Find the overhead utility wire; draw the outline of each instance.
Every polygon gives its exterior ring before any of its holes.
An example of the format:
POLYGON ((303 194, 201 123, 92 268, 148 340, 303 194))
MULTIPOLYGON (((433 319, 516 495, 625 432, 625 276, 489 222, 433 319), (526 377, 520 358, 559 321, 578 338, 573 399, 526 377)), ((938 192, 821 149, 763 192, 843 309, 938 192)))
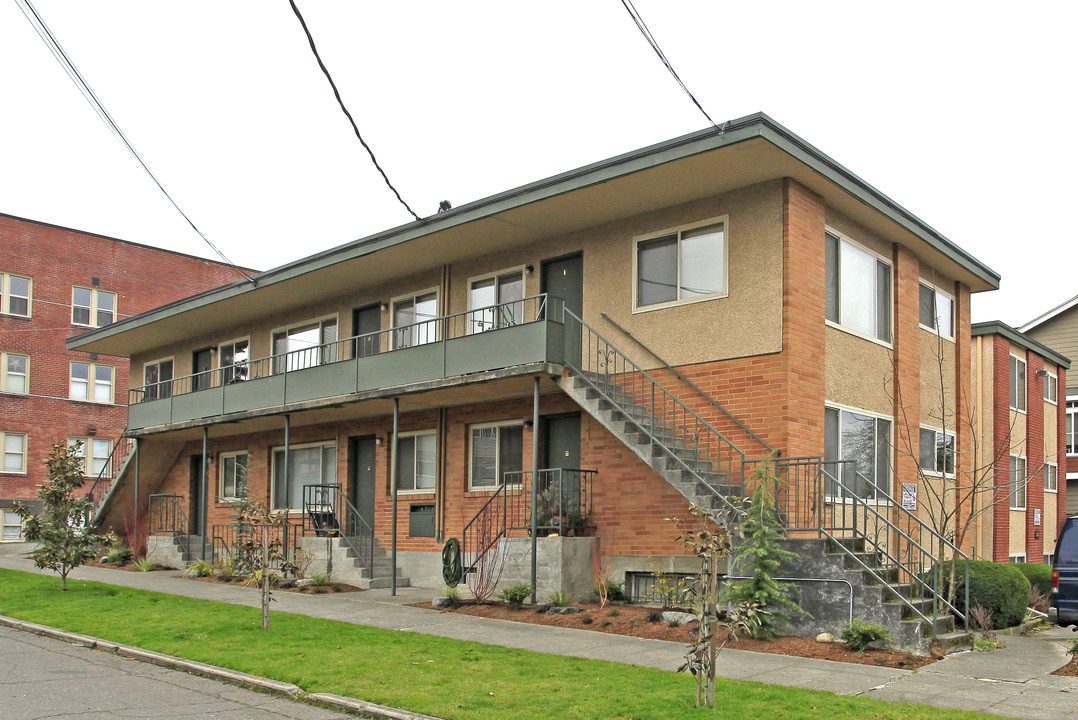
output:
POLYGON ((289 0, 293 11, 299 21, 308 40, 311 49, 322 71, 329 83, 336 99, 342 111, 349 121, 356 136, 369 155, 372 162, 398 200, 416 220, 422 220, 404 200, 393 185, 375 157, 374 153, 362 137, 353 117, 345 105, 328 69, 321 58, 311 34, 300 11, 293 0, 289 0))
POLYGON ((720 135, 724 132, 728 123, 726 121, 720 128, 702 106, 678 75, 653 36, 631 0, 620 0, 625 8, 644 37, 673 77, 694 104, 707 119, 710 124, 719 130, 720 135))
POLYGON ((223 261, 254 284, 252 276, 237 266, 202 233, 166 190, 107 111, 103 104, 83 77, 37 11, 29 0, 16 0, 24 15, 83 95, 101 118, 148 175, 173 206, 200 237, 223 261))

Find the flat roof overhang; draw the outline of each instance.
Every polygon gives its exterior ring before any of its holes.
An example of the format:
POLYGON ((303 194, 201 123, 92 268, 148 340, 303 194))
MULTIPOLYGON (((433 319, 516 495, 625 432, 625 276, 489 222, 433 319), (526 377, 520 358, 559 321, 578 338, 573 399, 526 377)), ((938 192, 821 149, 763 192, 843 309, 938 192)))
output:
POLYGON ((708 129, 574 170, 328 250, 255 276, 256 285, 242 281, 196 295, 69 339, 68 349, 129 357, 173 342, 178 338, 208 334, 256 320, 270 307, 297 307, 329 300, 354 287, 410 275, 481 254, 510 250, 534 242, 775 179, 790 178, 819 194, 827 204, 880 235, 908 247, 928 264, 968 285, 975 292, 998 289, 1000 276, 898 205, 762 113, 731 121, 724 132, 708 129))

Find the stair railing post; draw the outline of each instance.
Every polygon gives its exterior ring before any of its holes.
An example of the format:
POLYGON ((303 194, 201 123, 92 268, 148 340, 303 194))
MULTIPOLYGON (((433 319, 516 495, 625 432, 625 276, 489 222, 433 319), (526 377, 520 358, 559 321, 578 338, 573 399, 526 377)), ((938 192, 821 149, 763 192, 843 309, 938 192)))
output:
POLYGON ((208 479, 207 475, 208 465, 208 426, 203 426, 200 490, 202 505, 200 512, 200 518, 199 528, 201 536, 201 552, 200 559, 205 560, 206 556, 206 542, 207 516, 209 507, 208 490, 208 479))
MULTIPOLYGON (((140 464, 139 441, 136 437, 134 451, 134 462, 135 466, 134 471, 134 543, 135 547, 134 552, 137 554, 139 546, 139 503, 140 481, 140 464)), ((116 473, 117 469, 113 467, 113 472, 116 473)))

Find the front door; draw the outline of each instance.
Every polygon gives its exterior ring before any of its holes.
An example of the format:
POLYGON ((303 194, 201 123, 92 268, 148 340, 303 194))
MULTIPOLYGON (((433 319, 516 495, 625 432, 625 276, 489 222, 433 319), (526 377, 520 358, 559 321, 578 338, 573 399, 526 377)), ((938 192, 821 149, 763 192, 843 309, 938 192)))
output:
POLYGON ((194 351, 192 359, 193 376, 193 385, 192 390, 197 391, 210 388, 210 381, 211 377, 209 372, 212 366, 211 352, 211 348, 204 348, 199 350, 194 351))
POLYGON ((541 473, 539 491, 550 505, 548 514, 559 518, 555 524, 560 526, 563 522, 572 524, 561 528, 563 532, 568 532, 579 520, 581 508, 581 476, 577 471, 580 467, 580 443, 581 417, 579 413, 543 417, 543 440, 544 468, 552 469, 550 473, 541 473))
MULTIPOLYGON (((201 518, 203 510, 204 501, 201 490, 202 482, 202 460, 203 456, 200 454, 191 456, 190 461, 190 471, 188 515, 189 524, 188 533, 199 534, 201 527, 201 518)), ((211 480, 207 478, 207 486, 211 480)))
MULTIPOLYGON (((369 333, 376 333, 381 330, 381 310, 378 304, 353 309, 353 336, 365 335, 369 333)), ((354 357, 366 357, 379 352, 379 335, 369 335, 365 337, 359 338, 353 341, 353 351, 354 357)))
MULTIPOLYGON (((542 292, 563 300, 566 308, 578 316, 582 317, 583 294, 582 257, 581 253, 569 256, 547 260, 542 262, 541 288, 542 292)), ((560 320, 556 314, 553 319, 560 320)))
POLYGON ((349 499, 362 520, 373 530, 374 526, 375 486, 376 482, 375 468, 377 443, 375 436, 350 437, 349 460, 349 499))

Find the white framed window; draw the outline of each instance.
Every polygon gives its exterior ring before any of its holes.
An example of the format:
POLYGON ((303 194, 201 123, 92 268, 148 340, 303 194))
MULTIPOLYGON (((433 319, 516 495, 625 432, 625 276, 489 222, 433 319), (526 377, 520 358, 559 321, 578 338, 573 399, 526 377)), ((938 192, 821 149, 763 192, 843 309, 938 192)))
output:
POLYGON ((105 326, 115 322, 117 315, 117 293, 91 288, 73 286, 72 297, 72 323, 76 325, 95 327, 105 326))
POLYGON ((926 329, 937 332, 944 337, 953 339, 955 322, 954 313, 955 302, 953 296, 936 287, 922 281, 919 290, 919 324, 926 329))
POLYGON ((220 382, 224 385, 246 381, 249 377, 249 362, 250 358, 248 337, 220 344, 218 350, 218 363, 220 370, 220 382))
POLYGON ((94 363, 70 362, 70 390, 69 395, 71 399, 102 403, 113 403, 114 370, 112 366, 94 363))
POLYGON ((1068 398, 1066 405, 1065 439, 1066 453, 1069 456, 1073 456, 1078 455, 1078 399, 1074 399, 1068 398))
POLYGON ((1043 560, 1044 564, 1051 565, 1054 563, 1054 557, 1055 557, 1054 553, 1047 553, 1043 555, 1043 560))
POLYGON ((174 375, 174 361, 171 357, 150 362, 144 363, 144 393, 143 400, 146 401, 171 398, 172 394, 172 382, 174 375))
POLYGON ((1026 555, 1024 554, 1014 554, 1009 556, 1009 564, 1023 564, 1027 562, 1026 555))
POLYGON ((75 456, 83 458, 83 475, 87 477, 111 476, 108 466, 108 461, 112 451, 112 440, 93 437, 68 437, 67 442, 68 447, 79 446, 75 456))
POLYGON ((305 485, 331 484, 336 482, 336 443, 331 441, 290 446, 288 450, 288 473, 284 472, 285 468, 285 448, 281 446, 273 448, 272 478, 272 508, 298 510, 303 509, 303 489, 305 485))
POLYGON ((1027 408, 1026 369, 1026 362, 1024 359, 1014 355, 1010 355, 1010 408, 1018 411, 1025 412, 1027 408))
POLYGON ((1010 509, 1015 510, 1026 510, 1027 489, 1026 484, 1027 480, 1026 471, 1026 459, 1022 457, 1010 455, 1009 474, 1009 483, 1010 509))
POLYGON ((30 364, 30 356, 26 354, 0 352, 0 391, 21 394, 27 394, 29 390, 30 364))
POLYGON ((955 471, 955 437, 953 433, 934 428, 921 426, 919 440, 919 465, 922 470, 927 473, 949 476, 953 476, 955 471))
POLYGON ((26 433, 0 431, 0 439, 3 449, 3 461, 2 472, 26 474, 26 466, 28 438, 26 433))
POLYGON ((864 499, 877 500, 882 494, 889 497, 891 458, 891 421, 885 417, 860 410, 827 406, 825 410, 825 463, 834 463, 827 468, 826 487, 827 494, 832 497, 840 497, 846 493, 835 483, 836 478, 851 493, 864 499), (837 461, 849 461, 839 465, 837 461))
POLYGON ((1045 463, 1044 470, 1044 490, 1047 492, 1058 492, 1058 465, 1054 463, 1045 463))
POLYGON ((0 541, 5 542, 18 542, 22 540, 22 521, 21 517, 10 509, 5 508, 0 511, 0 524, 2 524, 2 528, 0 528, 0 541))
POLYGON ((244 451, 225 452, 219 455, 219 480, 218 497, 223 500, 232 500, 247 499, 247 479, 248 453, 244 451))
POLYGON ((728 269, 727 216, 715 218, 634 238, 634 310, 648 310, 722 297, 728 295, 728 269))
POLYGON ((338 324, 336 315, 277 330, 272 333, 272 343, 274 359, 274 373, 278 374, 336 362, 339 358, 337 342, 338 338, 338 324))
POLYGON ((5 314, 23 317, 30 317, 32 305, 32 281, 30 277, 0 272, 0 314, 5 314))
POLYGON ((524 268, 520 268, 471 279, 469 283, 469 311, 467 332, 471 334, 516 325, 524 322, 524 303, 520 302, 524 296, 524 268))
POLYGON ((437 461, 437 447, 436 434, 434 430, 398 434, 397 471, 397 492, 433 492, 436 487, 437 461))
POLYGON ((829 229, 826 233, 826 319, 853 332, 891 344, 891 296, 892 270, 889 262, 836 232, 829 229))
POLYGON ((1045 370, 1044 381, 1044 400, 1054 404, 1058 404, 1058 379, 1057 375, 1045 370))
POLYGON ((469 486, 473 489, 495 489, 504 482, 505 472, 521 472, 523 460, 523 425, 521 421, 506 423, 492 423, 473 425, 470 430, 470 445, 469 486))
POLYGON ((417 294, 393 299, 391 304, 392 308, 393 350, 401 349, 438 341, 438 293, 434 288, 417 294))

